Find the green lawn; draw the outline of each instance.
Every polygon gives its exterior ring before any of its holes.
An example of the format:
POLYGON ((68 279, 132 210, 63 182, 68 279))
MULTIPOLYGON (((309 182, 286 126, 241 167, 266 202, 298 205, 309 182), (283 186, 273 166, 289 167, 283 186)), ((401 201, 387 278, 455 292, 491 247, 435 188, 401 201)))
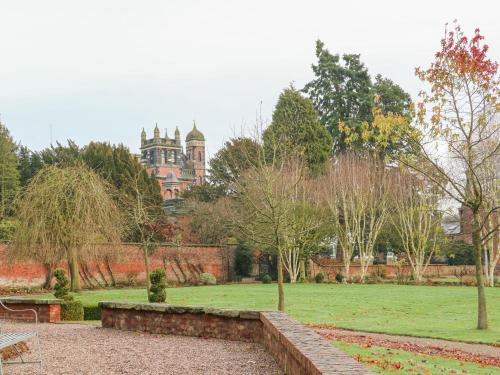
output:
MULTIPOLYGON (((319 324, 334 324, 338 327, 351 329, 407 335, 424 336, 474 342, 483 342, 500 344, 500 288, 487 288, 488 308, 491 329, 484 331, 475 330, 476 314, 476 291, 475 287, 443 286, 412 286, 381 284, 372 285, 306 284, 286 285, 285 287, 286 303, 286 311, 301 322, 319 324)), ((167 302, 173 304, 182 304, 272 310, 277 306, 277 284, 266 285, 262 284, 233 284, 227 285, 200 287, 169 288, 167 292, 167 302)), ((125 301, 146 302, 146 292, 142 289, 116 289, 81 292, 76 298, 86 305, 94 305, 101 301, 125 301)))
POLYGON ((489 375, 500 374, 500 368, 489 366, 482 367, 478 364, 469 362, 462 362, 458 360, 420 354, 374 346, 368 348, 355 344, 346 343, 337 341, 331 343, 353 357, 358 356, 363 363, 373 371, 380 374, 389 375, 393 374, 402 375, 429 374, 427 375, 446 374, 462 374, 489 375))

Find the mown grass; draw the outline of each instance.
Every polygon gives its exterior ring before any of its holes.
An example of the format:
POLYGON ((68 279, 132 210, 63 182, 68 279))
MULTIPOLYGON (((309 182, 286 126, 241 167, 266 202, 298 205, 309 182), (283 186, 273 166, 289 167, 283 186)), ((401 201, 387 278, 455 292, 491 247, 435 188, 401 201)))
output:
MULTIPOLYGON (((446 286, 416 286, 377 284, 372 285, 306 284, 287 285, 285 286, 286 302, 286 311, 301 322, 315 324, 331 324, 341 328, 396 334, 439 338, 462 341, 492 343, 500 345, 500 288, 487 288, 488 308, 490 326, 488 330, 475 330, 477 292, 474 287, 446 286)), ((166 301, 171 304, 229 307, 244 309, 275 310, 277 305, 277 288, 275 284, 232 284, 215 286, 197 287, 168 288, 166 301)), ((77 294, 76 298, 89 306, 95 305, 100 301, 119 301, 146 302, 146 293, 144 289, 111 289, 108 290, 87 291, 77 294)))
POLYGON ((428 375, 443 374, 462 374, 489 375, 500 374, 500 368, 489 366, 482 366, 479 364, 471 362, 464 362, 454 359, 450 359, 437 356, 432 356, 374 346, 368 348, 357 344, 353 344, 336 341, 332 341, 332 344, 352 356, 358 359, 373 371, 380 374, 387 375, 397 374, 398 375, 407 375, 424 374, 428 375))

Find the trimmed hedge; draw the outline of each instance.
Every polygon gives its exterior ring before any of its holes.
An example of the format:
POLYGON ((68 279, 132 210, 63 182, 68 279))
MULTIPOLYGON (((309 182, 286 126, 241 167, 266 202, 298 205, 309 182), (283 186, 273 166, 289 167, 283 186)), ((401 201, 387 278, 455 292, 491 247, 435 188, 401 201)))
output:
POLYGON ((99 307, 97 306, 83 306, 83 311, 84 313, 83 318, 85 321, 92 320, 101 320, 101 311, 99 307))
POLYGON ((66 321, 84 321, 84 311, 83 304, 78 301, 67 300, 61 303, 61 320, 66 321))

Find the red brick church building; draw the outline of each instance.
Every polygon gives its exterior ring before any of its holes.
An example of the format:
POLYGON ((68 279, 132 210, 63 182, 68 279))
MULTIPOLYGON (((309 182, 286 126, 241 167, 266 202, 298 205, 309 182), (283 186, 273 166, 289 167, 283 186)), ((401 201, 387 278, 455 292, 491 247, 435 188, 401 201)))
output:
POLYGON ((149 174, 154 174, 160 183, 162 196, 165 200, 176 199, 189 185, 196 184, 203 184, 206 172, 205 165, 205 137, 197 128, 195 123, 192 130, 187 135, 185 141, 185 153, 181 143, 180 132, 178 128, 175 129, 174 138, 170 138, 165 130, 165 137, 161 137, 159 127, 155 125, 153 137, 148 139, 144 128, 141 134, 141 153, 140 158, 141 164, 145 166, 149 174))

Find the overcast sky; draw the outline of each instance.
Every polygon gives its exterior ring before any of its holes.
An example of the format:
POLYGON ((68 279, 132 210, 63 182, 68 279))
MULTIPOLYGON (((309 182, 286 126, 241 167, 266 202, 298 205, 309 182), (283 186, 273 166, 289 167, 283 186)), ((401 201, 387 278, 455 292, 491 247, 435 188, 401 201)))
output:
POLYGON ((101 0, 97 1, 0 0, 0 112, 2 122, 7 125, 15 139, 35 150, 47 147, 51 141, 71 139, 82 145, 94 140, 126 144, 134 152, 138 151, 142 126, 151 137, 155 122, 172 135, 178 125, 183 139, 195 121, 206 137, 209 156, 213 155, 222 144, 243 126, 252 127, 261 104, 264 117, 269 119, 280 91, 292 82, 299 89, 312 78, 311 64, 315 62, 314 46, 319 37, 333 53, 360 53, 372 76, 379 73, 394 80, 415 97, 421 87, 414 75, 414 67, 428 65, 439 46, 445 23, 457 18, 469 35, 478 26, 485 35, 492 57, 500 61, 500 1, 490 1, 341 1, 247 1, 149 1, 101 0))

